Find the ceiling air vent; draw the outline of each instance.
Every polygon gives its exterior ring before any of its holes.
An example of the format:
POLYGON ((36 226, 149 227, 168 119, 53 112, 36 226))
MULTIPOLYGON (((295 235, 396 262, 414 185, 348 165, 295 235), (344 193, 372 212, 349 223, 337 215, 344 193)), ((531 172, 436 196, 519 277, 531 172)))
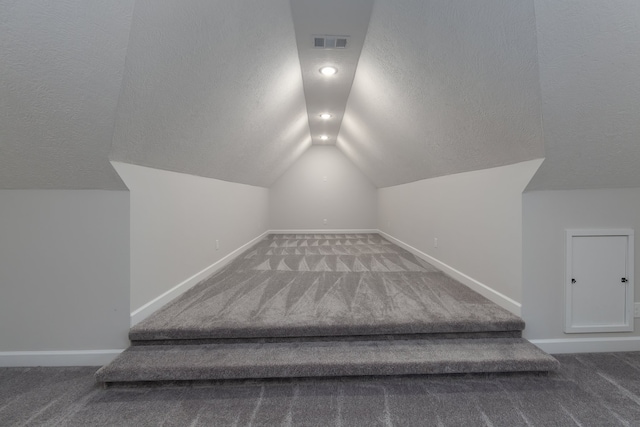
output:
POLYGON ((314 36, 314 48, 325 49, 343 49, 347 47, 347 41, 350 36, 314 36))

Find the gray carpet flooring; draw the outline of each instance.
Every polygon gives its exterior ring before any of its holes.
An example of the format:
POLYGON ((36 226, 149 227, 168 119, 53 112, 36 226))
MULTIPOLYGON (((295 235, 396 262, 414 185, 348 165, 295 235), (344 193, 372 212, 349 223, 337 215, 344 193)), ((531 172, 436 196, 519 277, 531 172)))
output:
POLYGON ((522 320, 447 276, 432 266, 376 234, 342 235, 270 235, 210 279, 196 286, 130 330, 131 341, 184 339, 359 335, 491 331, 521 331, 524 326, 522 320))
POLYGON ((540 426, 640 426, 640 353, 610 353, 605 354, 559 355, 560 369, 545 376, 433 377, 403 377, 270 381, 242 383, 225 383, 214 386, 117 389, 102 390, 94 381, 95 368, 0 368, 0 426, 322 426, 491 426, 495 427, 540 426))
POLYGON ((110 385, 167 381, 197 381, 299 377, 322 377, 531 371, 536 372, 557 369, 557 361, 520 337, 524 321, 376 234, 334 235, 272 235, 262 240, 213 277, 200 284, 131 329, 132 346, 96 374, 97 381, 110 385))
POLYGON ((558 362, 523 338, 489 338, 485 339, 451 339, 356 341, 322 341, 275 343, 248 343, 189 345, 132 346, 112 363, 96 373, 97 381, 112 383, 155 381, 193 381, 219 379, 361 376, 423 374, 444 374, 455 373, 548 371, 558 369, 558 362))

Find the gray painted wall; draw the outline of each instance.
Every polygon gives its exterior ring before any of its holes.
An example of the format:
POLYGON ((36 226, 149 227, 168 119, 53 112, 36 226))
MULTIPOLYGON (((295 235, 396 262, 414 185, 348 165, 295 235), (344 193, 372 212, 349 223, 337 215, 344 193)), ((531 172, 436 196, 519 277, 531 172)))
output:
POLYGON ((129 193, 124 191, 38 190, 1 190, 0 198, 0 351, 77 350, 122 349, 128 345, 127 335, 129 322, 129 193))
POLYGON ((285 174, 278 179, 270 189, 269 204, 270 228, 278 230, 307 229, 376 229, 377 190, 369 180, 334 146, 311 146, 285 174), (327 224, 323 224, 323 219, 327 219, 327 224))
POLYGON ((522 192, 542 161, 534 160, 513 165, 440 177, 392 187, 379 189, 379 229, 459 271, 513 300, 520 302, 522 298, 521 248, 522 244, 522 192), (438 247, 434 248, 434 238, 438 238, 438 247))
POLYGON ((122 163, 114 162, 114 166, 131 191, 131 310, 134 311, 263 233, 268 229, 268 189, 122 163), (215 240, 219 240, 220 248, 216 251, 215 240))
MULTIPOLYGON (((596 228, 600 229, 619 228, 630 228, 636 230, 640 230, 640 188, 630 189, 573 190, 557 191, 540 191, 528 192, 523 195, 523 274, 524 286, 522 314, 526 323, 525 336, 530 339, 575 338, 582 338, 594 336, 640 336, 638 318, 635 323, 636 333, 578 334, 563 334, 564 320, 565 237, 565 228, 596 228)), ((640 271, 640 255, 636 244, 634 271, 640 271)), ((635 296, 640 295, 638 283, 636 279, 635 296)))

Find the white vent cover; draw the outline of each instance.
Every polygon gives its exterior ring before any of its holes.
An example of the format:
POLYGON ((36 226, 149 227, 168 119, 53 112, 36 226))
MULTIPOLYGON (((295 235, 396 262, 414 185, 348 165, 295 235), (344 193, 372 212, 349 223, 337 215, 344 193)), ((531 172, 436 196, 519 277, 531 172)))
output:
POLYGON ((322 49, 343 49, 347 47, 347 41, 350 36, 329 36, 326 35, 322 36, 314 36, 314 43, 312 47, 322 49))

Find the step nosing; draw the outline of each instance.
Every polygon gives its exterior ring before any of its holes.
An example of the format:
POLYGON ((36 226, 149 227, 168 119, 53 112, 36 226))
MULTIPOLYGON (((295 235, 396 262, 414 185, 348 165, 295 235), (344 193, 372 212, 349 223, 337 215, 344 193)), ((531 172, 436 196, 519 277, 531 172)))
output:
POLYGON ((250 326, 232 326, 177 328, 133 328, 128 335, 133 340, 166 339, 191 338, 195 339, 206 338, 260 338, 320 336, 341 336, 403 334, 471 333, 512 332, 523 332, 525 323, 509 322, 464 323, 452 325, 448 322, 420 324, 412 323, 355 325, 274 325, 250 326))
POLYGON ((261 378, 272 378, 320 376, 396 375, 476 372, 501 372, 554 371, 559 365, 556 360, 522 338, 498 338, 500 339, 428 341, 408 343, 399 341, 331 344, 303 343, 294 345, 277 343, 260 344, 209 344, 191 348, 184 346, 154 346, 132 347, 119 356, 114 362, 96 373, 96 378, 102 382, 261 378))

